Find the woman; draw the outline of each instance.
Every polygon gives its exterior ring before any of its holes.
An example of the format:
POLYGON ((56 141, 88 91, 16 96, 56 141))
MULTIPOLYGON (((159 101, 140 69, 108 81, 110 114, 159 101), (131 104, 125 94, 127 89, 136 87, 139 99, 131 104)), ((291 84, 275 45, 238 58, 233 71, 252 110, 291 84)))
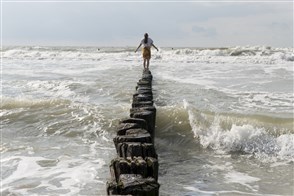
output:
POLYGON ((143 46, 143 51, 142 49, 143 57, 143 61, 144 59, 143 63, 144 69, 149 69, 149 63, 151 56, 151 49, 152 45, 158 52, 158 48, 153 44, 153 40, 149 38, 147 33, 145 33, 144 36, 144 38, 139 45, 135 51, 136 53, 137 51, 141 46, 142 44, 143 46))

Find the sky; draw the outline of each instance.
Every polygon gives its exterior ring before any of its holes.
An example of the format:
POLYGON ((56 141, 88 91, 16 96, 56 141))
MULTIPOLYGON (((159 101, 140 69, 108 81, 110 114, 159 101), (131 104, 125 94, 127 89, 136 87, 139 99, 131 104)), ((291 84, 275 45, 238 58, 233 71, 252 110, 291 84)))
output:
POLYGON ((128 46, 137 47, 146 31, 153 40, 155 45, 159 47, 215 47, 250 46, 293 47, 293 1, 229 1, 172 1, 94 1, 66 1, 50 0, 44 1, 2 0, 1 7, 2 45, 46 45, 69 46, 128 46))

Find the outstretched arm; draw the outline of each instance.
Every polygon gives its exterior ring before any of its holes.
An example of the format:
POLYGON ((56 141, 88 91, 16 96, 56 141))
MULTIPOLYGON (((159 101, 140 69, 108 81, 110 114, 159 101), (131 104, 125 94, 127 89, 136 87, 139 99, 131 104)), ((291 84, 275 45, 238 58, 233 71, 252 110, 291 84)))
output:
POLYGON ((141 46, 142 45, 141 42, 135 51, 136 53, 137 51, 141 46))
POLYGON ((158 51, 158 49, 152 42, 152 46, 158 51))

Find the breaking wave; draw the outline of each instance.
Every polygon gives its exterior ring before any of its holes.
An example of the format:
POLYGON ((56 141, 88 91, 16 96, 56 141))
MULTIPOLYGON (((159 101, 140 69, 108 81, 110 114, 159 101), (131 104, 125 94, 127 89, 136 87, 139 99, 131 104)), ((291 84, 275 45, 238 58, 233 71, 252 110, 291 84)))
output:
MULTIPOLYGON (((159 138, 167 137, 172 131, 177 133, 174 137, 185 135, 185 141, 182 145, 189 145, 190 140, 188 131, 192 131, 194 138, 194 142, 198 142, 201 147, 205 149, 210 149, 220 154, 232 154, 237 153, 255 157, 256 158, 266 162, 275 162, 284 161, 289 162, 294 161, 294 142, 293 118, 281 118, 258 115, 226 114, 218 114, 210 112, 204 112, 198 110, 184 100, 183 106, 163 107, 159 109, 163 113, 157 123, 158 125, 159 138)), ((168 139, 172 141, 182 141, 179 139, 168 139)))
MULTIPOLYGON (((153 57, 156 61, 163 62, 183 62, 188 63, 192 62, 215 63, 252 63, 257 64, 261 63, 270 64, 280 63, 290 61, 294 61, 294 55, 293 48, 276 48, 261 46, 248 46, 244 47, 236 46, 238 47, 220 48, 161 48, 159 52, 154 52, 153 57)), ((134 52, 135 49, 130 47, 114 48, 83 47, 31 47, 27 46, 25 47, 6 47, 1 51, 3 59, 24 59, 47 60, 83 60, 102 61, 108 59, 120 61, 132 61, 140 59, 140 55, 134 52)))
POLYGON ((205 148, 210 148, 220 153, 224 153, 239 152, 256 156, 257 157, 268 160, 269 159, 294 160, 294 143, 290 141, 294 141, 293 119, 281 119, 272 117, 262 116, 256 118, 253 116, 241 116, 214 114, 206 114, 197 110, 184 101, 184 106, 189 115, 189 120, 194 136, 200 140, 201 145, 205 148), (270 117, 272 120, 268 120, 270 117))

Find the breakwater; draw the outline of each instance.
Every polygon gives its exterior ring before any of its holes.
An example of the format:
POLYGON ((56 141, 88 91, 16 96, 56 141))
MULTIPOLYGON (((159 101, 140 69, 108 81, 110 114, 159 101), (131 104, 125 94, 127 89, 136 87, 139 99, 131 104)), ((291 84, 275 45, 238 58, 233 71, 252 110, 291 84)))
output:
POLYGON ((133 99, 129 117, 120 121, 117 131, 117 135, 113 140, 117 153, 117 157, 113 159, 110 164, 110 169, 111 179, 107 183, 107 195, 130 195, 155 196, 159 195, 158 170, 159 165, 158 163, 157 154, 154 145, 156 110, 153 103, 152 81, 153 77, 149 70, 144 70, 141 79, 137 82, 136 91, 133 95, 133 99))

